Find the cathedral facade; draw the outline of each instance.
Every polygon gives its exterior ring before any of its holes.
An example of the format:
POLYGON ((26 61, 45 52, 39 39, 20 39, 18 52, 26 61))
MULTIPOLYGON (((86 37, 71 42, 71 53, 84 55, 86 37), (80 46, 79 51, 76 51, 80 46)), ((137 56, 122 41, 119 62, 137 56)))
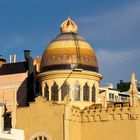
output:
MULTIPOLYGON (((140 140, 139 130, 140 132, 140 107, 137 87, 135 80, 135 74, 132 72, 130 89, 125 93, 129 95, 124 102, 119 97, 119 91, 108 87, 100 87, 100 82, 103 77, 99 72, 99 67, 95 52, 90 44, 81 36, 77 32, 78 28, 74 21, 69 18, 67 18, 60 26, 61 33, 52 40, 44 51, 40 63, 39 59, 35 64, 26 49, 25 54, 25 58, 27 62, 24 66, 24 71, 18 73, 22 75, 19 79, 19 87, 23 86, 21 91, 16 88, 13 90, 10 97, 12 102, 12 106, 9 106, 9 113, 11 112, 12 128, 16 129, 20 129, 24 131, 24 139, 27 140, 99 140, 126 140, 140 140), (37 71, 37 63, 41 68, 37 71)), ((2 90, 0 93, 3 98, 2 90)))

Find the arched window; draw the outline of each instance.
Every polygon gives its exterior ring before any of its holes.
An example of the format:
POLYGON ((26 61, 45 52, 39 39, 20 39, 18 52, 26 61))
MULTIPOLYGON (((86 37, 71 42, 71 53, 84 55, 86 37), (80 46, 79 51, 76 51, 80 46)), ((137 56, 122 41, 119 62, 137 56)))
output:
POLYGON ((76 101, 79 101, 80 99, 80 86, 77 81, 73 86, 72 89, 72 99, 76 101))
POLYGON ((52 140, 51 136, 47 135, 48 134, 41 132, 39 132, 35 134, 28 140, 52 140))
POLYGON ((89 87, 87 83, 85 83, 85 85, 83 87, 83 100, 85 101, 89 101, 89 87))
POLYGON ((93 85, 92 88, 92 102, 96 102, 96 94, 95 85, 93 85))
POLYGON ((45 90, 44 95, 48 101, 49 99, 49 88, 46 82, 45 87, 44 91, 45 90))
POLYGON ((65 96, 69 94, 69 86, 66 82, 62 85, 61 90, 61 100, 64 100, 65 96))
POLYGON ((58 86, 55 81, 53 85, 51 88, 51 99, 54 101, 58 101, 58 86))

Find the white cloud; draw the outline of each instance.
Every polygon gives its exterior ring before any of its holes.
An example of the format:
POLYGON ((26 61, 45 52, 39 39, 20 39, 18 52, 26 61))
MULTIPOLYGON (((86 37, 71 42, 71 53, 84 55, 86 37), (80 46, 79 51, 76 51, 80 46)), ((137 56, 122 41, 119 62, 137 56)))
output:
POLYGON ((111 65, 115 65, 113 64, 117 65, 125 62, 132 61, 132 59, 137 58, 139 55, 140 50, 130 50, 118 52, 113 52, 106 50, 98 50, 97 53, 98 59, 101 63, 103 62, 105 64, 109 62, 109 66, 111 63, 111 65))
POLYGON ((22 45, 23 44, 25 40, 21 35, 17 34, 12 34, 14 35, 10 35, 6 41, 8 41, 2 44, 4 44, 4 48, 7 49, 11 49, 11 50, 16 48, 16 49, 20 47, 20 45, 22 45))
POLYGON ((79 19, 79 24, 81 27, 80 29, 83 35, 84 34, 89 39, 100 41, 111 41, 111 39, 116 40, 125 40, 126 38, 135 36, 137 35, 133 33, 135 32, 136 33, 139 29, 140 32, 140 25, 139 27, 140 21, 140 3, 135 3, 132 5, 127 5, 118 9, 117 9, 110 11, 105 12, 97 16, 93 16, 81 17, 79 19))
POLYGON ((20 44, 24 42, 24 38, 18 35, 19 36, 15 36, 13 39, 13 42, 16 44, 20 44))
POLYGON ((140 38, 139 40, 140 34, 140 2, 135 3, 134 1, 132 5, 126 5, 120 8, 117 8, 113 10, 104 11, 104 13, 97 14, 97 16, 93 16, 81 17, 79 19, 79 26, 81 34, 84 36, 93 43, 98 59, 99 64, 99 68, 104 77, 103 83, 111 82, 115 83, 119 82, 120 79, 127 81, 130 79, 131 72, 135 72, 138 79, 139 77, 140 79, 140 62, 139 64, 140 56, 140 38))
POLYGON ((113 52, 106 50, 98 50, 96 54, 98 59, 100 71, 104 76, 104 80, 103 81, 104 83, 111 82, 115 83, 119 82, 120 79, 128 81, 130 77, 131 72, 135 72, 137 76, 138 79, 140 75, 140 71, 139 55, 140 49, 136 49, 138 50, 130 50, 118 52, 113 52))

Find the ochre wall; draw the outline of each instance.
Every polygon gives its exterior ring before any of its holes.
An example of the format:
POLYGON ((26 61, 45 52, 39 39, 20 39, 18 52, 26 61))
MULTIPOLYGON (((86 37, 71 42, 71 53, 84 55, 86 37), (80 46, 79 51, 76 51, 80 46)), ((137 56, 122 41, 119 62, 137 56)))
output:
POLYGON ((140 125, 137 127, 136 128, 136 124, 140 124, 140 121, 136 120, 123 120, 118 121, 118 120, 116 121, 98 122, 91 122, 85 123, 71 122, 70 120, 69 125, 69 138, 66 138, 66 140, 140 140, 140 133, 139 135, 140 129, 140 125))
POLYGON ((140 140, 140 118, 139 114, 140 114, 139 107, 135 108, 131 107, 127 104, 124 104, 122 108, 119 104, 116 106, 108 106, 106 109, 101 107, 99 104, 90 106, 83 109, 74 106, 70 104, 65 105, 50 101, 46 101, 44 98, 39 96, 35 102, 31 103, 29 107, 21 108, 17 108, 17 114, 16 129, 23 129, 25 133, 25 140, 32 140, 31 138, 37 134, 45 134, 48 136, 48 140, 94 140, 92 139, 99 140, 140 140))
MULTIPOLYGON (((71 122, 73 121, 69 122, 69 127, 68 125, 69 130, 68 128, 69 132, 69 139, 67 139, 67 138, 66 136, 66 140, 83 140, 82 139, 81 135, 82 137, 81 130, 81 123, 79 122, 71 122)), ((87 138, 86 140, 88 140, 87 138)))
MULTIPOLYGON (((62 88, 61 87, 64 83, 64 81, 67 82, 70 88, 69 92, 69 96, 71 100, 75 100, 73 98, 73 86, 77 84, 75 83, 79 84, 80 88, 80 101, 83 101, 83 87, 85 84, 86 82, 89 87, 89 100, 91 103, 92 99, 92 89, 93 85, 95 86, 96 100, 96 102, 98 102, 99 86, 99 82, 102 78, 102 75, 98 73, 94 72, 86 71, 85 70, 81 71, 73 71, 72 73, 72 70, 61 70, 57 71, 52 71, 41 73, 38 75, 38 79, 40 83, 42 86, 42 96, 45 96, 45 88, 46 84, 48 85, 49 95, 49 100, 51 100, 51 87, 53 86, 54 82, 55 81, 58 86, 58 88, 62 88)), ((61 101, 61 90, 57 91, 59 92, 58 95, 59 101, 61 101)))
MULTIPOLYGON (((47 101, 41 97, 38 97, 34 103, 31 103, 29 107, 21 108, 17 108, 17 113, 16 120, 17 118, 16 124, 16 128, 19 129, 23 129, 25 133, 25 140, 30 140, 30 138, 34 135, 38 133, 44 133, 52 138, 52 140, 63 140, 63 136, 64 136, 63 132, 64 118, 63 120, 64 109, 64 105, 52 104, 51 102, 47 101)), ((51 140, 50 138, 49 140, 51 140)))
MULTIPOLYGON (((92 139, 99 140, 140 140, 135 136, 140 134, 136 133, 136 122, 139 123, 140 123, 140 121, 130 120, 123 120, 118 121, 118 120, 116 121, 99 122, 94 122, 84 123, 80 124, 82 125, 82 133, 81 131, 82 137, 81 135, 82 139, 80 140, 94 140, 92 139)), ((140 128, 139 126, 139 130, 140 132, 140 128)))
POLYGON ((139 113, 140 115, 140 109, 139 107, 135 108, 127 106, 127 104, 123 104, 126 106, 122 107, 115 106, 111 106, 105 109, 98 106, 91 106, 90 108, 86 107, 85 109, 81 109, 77 107, 71 106, 72 107, 67 106, 66 108, 66 112, 65 117, 66 115, 66 120, 69 131, 69 135, 67 135, 66 140, 94 140, 92 139, 99 140, 140 140, 140 118, 139 113))

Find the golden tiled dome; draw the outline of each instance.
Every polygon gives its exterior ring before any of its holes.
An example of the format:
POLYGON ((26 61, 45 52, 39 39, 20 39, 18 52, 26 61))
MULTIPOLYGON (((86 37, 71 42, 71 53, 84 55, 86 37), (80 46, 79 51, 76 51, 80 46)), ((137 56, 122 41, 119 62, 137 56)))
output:
POLYGON ((98 72, 98 65, 95 53, 90 44, 86 42, 84 38, 77 34, 78 27, 77 26, 69 17, 67 20, 62 23, 60 27, 61 33, 57 37, 52 40, 48 46, 44 51, 41 62, 41 72, 47 71, 51 70, 72 69, 77 67, 82 69, 87 70, 98 72))

